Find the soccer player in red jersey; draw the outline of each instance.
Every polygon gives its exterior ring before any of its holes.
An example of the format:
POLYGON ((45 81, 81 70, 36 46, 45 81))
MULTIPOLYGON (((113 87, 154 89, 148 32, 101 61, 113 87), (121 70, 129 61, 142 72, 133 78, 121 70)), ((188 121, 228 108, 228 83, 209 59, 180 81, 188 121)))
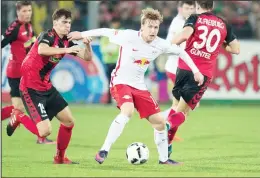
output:
POLYGON ((57 9, 53 14, 52 18, 53 20, 53 29, 41 33, 24 60, 21 67, 21 73, 22 75, 19 90, 20 88, 21 97, 27 111, 30 115, 30 117, 26 116, 21 110, 15 108, 11 115, 11 119, 7 127, 7 132, 8 136, 12 135, 19 124, 23 124, 27 129, 37 136, 46 137, 51 133, 51 124, 50 122, 54 116, 61 122, 57 138, 57 153, 54 158, 54 164, 75 164, 65 156, 65 152, 70 141, 74 124, 74 119, 67 103, 53 85, 50 80, 50 75, 52 70, 58 63, 62 59, 65 54, 73 54, 85 60, 91 60, 91 48, 89 44, 91 39, 86 37, 82 40, 86 45, 85 50, 68 41, 67 36, 71 28, 71 11, 64 9, 57 9))
POLYGON ((179 60, 175 84, 172 92, 174 99, 173 103, 177 103, 177 107, 172 106, 172 108, 168 117, 168 121, 170 124, 170 129, 168 132, 168 136, 169 142, 171 142, 179 127, 185 120, 185 114, 191 109, 193 110, 202 97, 213 77, 213 71, 219 51, 222 46, 229 52, 233 54, 239 54, 240 50, 240 45, 233 32, 231 26, 222 19, 212 13, 213 5, 213 1, 196 1, 196 14, 190 16, 185 23, 182 31, 173 39, 172 43, 178 45, 186 41, 186 46, 185 51, 189 54, 204 76, 204 83, 199 86, 197 82, 193 79, 193 75, 190 68, 181 60, 179 60))
MULTIPOLYGON (((21 73, 20 71, 21 65, 26 55, 29 51, 33 44, 36 40, 32 26, 31 22, 32 10, 32 5, 30 1, 19 1, 16 3, 17 19, 11 23, 11 24, 7 29, 1 42, 1 48, 5 47, 7 44, 11 44, 11 57, 8 64, 7 71, 7 76, 9 85, 11 89, 10 93, 11 97, 12 105, 10 106, 6 106, 1 109, 1 120, 4 120, 10 117, 11 113, 14 108, 24 111, 24 107, 21 98, 19 90, 19 86, 21 77, 21 73)), ((36 143, 41 144, 55 144, 55 142, 44 137, 38 137, 38 138, 36 143)))

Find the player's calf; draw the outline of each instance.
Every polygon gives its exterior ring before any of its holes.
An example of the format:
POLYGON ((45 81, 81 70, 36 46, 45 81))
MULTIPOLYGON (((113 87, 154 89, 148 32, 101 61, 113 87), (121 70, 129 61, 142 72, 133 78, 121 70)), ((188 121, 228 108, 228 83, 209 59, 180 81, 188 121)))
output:
POLYGON ((46 137, 50 135, 52 130, 52 127, 49 119, 47 119, 42 121, 38 123, 37 122, 37 127, 39 134, 40 137, 46 137))

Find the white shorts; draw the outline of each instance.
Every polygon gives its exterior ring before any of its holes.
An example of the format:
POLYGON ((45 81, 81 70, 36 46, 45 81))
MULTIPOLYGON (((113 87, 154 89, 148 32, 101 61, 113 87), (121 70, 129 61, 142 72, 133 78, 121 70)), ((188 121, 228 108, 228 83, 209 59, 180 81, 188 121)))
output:
POLYGON ((168 56, 168 60, 166 61, 165 68, 166 72, 170 72, 171 73, 176 74, 176 72, 178 65, 179 56, 175 55, 170 55, 172 56, 168 56))

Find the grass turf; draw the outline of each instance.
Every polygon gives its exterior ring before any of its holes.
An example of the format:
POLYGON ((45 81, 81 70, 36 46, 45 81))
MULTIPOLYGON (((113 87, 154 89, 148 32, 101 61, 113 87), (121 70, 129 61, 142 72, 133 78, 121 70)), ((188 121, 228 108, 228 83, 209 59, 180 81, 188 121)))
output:
MULTIPOLYGON (((29 177, 57 177, 64 176, 68 177, 105 176, 152 176, 169 177, 190 176, 260 176, 260 113, 259 106, 236 106, 232 107, 226 106, 202 106, 194 112, 191 113, 188 119, 181 127, 177 135, 184 139, 184 141, 174 143, 174 152, 172 156, 176 161, 183 161, 184 165, 178 167, 174 167, 166 165, 158 165, 158 155, 156 147, 153 140, 153 130, 146 120, 139 120, 137 112, 127 125, 122 135, 113 146, 106 161, 101 165, 94 161, 94 157, 96 153, 102 145, 108 130, 110 124, 118 112, 117 108, 97 105, 75 105, 70 107, 76 120, 73 132, 72 139, 67 152, 68 157, 75 161, 79 161, 80 165, 53 165, 52 162, 56 149, 56 145, 39 145, 35 144, 37 138, 27 131, 22 126, 18 128, 12 137, 7 137, 5 129, 8 121, 2 121, 2 177, 16 176, 29 177), (131 143, 137 141, 142 142, 146 144, 150 151, 150 159, 146 164, 137 166, 129 164, 126 159, 125 153, 127 146, 131 143)), ((49 138, 56 139, 59 123, 55 118, 52 122, 53 126, 53 132, 49 138)), ((162 109, 166 109, 165 105, 162 109)))

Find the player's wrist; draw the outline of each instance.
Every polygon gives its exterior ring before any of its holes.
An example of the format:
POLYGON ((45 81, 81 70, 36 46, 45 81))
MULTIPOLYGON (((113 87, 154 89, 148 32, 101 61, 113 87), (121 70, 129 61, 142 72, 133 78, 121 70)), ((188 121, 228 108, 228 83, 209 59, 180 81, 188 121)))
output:
POLYGON ((195 69, 192 69, 193 74, 200 73, 199 69, 197 68, 193 68, 195 69))

